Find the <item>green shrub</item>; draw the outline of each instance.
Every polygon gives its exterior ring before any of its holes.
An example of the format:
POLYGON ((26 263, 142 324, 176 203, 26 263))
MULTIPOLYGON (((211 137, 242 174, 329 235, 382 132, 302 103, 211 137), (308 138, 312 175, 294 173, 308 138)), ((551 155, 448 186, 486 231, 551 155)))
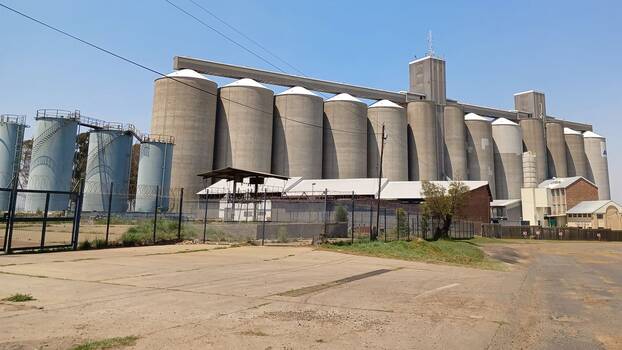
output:
POLYGON ((94 241, 94 245, 96 249, 100 249, 108 247, 107 246, 106 241, 98 238, 94 241))
POLYGON ((29 294, 25 294, 17 293, 15 294, 14 294, 9 297, 2 299, 2 301, 17 302, 24 302, 36 300, 33 296, 29 294))
POLYGON ((79 249, 82 250, 87 250, 92 249, 92 245, 87 239, 79 244, 79 249))
MULTIPOLYGON (((153 239, 153 221, 142 221, 137 225, 131 227, 125 232, 121 238, 121 240, 124 246, 132 246, 152 243, 153 239)), ((157 224, 156 240, 159 242, 162 241, 174 241, 178 239, 177 231, 177 226, 178 224, 176 220, 160 219, 157 224)), ((198 238, 198 231, 194 225, 182 223, 181 236, 181 240, 190 239, 198 238)))
POLYGON ((346 209, 343 206, 339 205, 336 208, 336 212, 335 214, 337 223, 338 222, 347 222, 348 220, 348 213, 346 209))

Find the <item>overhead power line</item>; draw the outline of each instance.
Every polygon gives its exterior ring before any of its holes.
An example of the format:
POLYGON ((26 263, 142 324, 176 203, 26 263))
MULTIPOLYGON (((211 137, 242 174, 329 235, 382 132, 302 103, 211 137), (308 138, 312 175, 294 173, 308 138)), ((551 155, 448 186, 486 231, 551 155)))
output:
MULTIPOLYGON (((75 40, 83 44, 112 56, 125 62, 160 76, 167 79, 170 79, 176 82, 213 96, 218 97, 217 95, 207 90, 189 84, 175 77, 169 76, 153 68, 147 66, 136 61, 99 46, 77 36, 60 29, 4 4, 0 2, 0 7, 1 7, 34 22, 51 30, 75 40)), ((283 119, 309 126, 328 130, 354 134, 367 134, 367 131, 357 131, 329 128, 285 117, 280 117, 283 119)), ((273 111, 268 112, 246 104, 221 96, 220 98, 235 104, 273 116, 273 111)))

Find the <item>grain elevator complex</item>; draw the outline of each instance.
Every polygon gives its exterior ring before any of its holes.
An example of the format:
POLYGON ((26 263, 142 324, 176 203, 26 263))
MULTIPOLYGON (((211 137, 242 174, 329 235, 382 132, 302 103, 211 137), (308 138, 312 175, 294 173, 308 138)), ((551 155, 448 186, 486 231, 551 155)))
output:
POLYGON ((593 132, 590 125, 547 115, 545 95, 534 90, 514 94, 514 110, 500 110, 446 98, 445 60, 428 56, 409 63, 410 85, 408 92, 395 92, 356 86, 184 57, 174 58, 174 73, 155 81, 152 132, 173 135, 177 141, 173 157, 172 186, 198 189, 201 185, 195 174, 215 169, 230 167, 308 179, 346 179, 378 177, 383 125, 386 137, 383 158, 383 176, 391 181, 455 180, 488 181, 494 199, 521 199, 521 189, 535 187, 546 179, 582 176, 597 185, 599 199, 610 199, 606 144, 603 137, 593 132), (204 75, 240 79, 219 88, 204 75), (282 86, 290 89, 277 94, 263 84, 282 86), (323 100, 320 93, 329 93, 335 96, 323 100), (369 106, 361 100, 373 100, 369 106))
MULTIPOLYGON (((434 180, 486 181, 495 200, 517 200, 547 179, 580 176, 597 186, 599 200, 610 199, 609 179, 605 138, 594 132, 591 125, 558 118, 547 114, 545 95, 537 90, 514 94, 514 111, 486 107, 446 98, 445 60, 429 56, 409 62, 409 91, 394 92, 184 57, 174 57, 174 72, 155 80, 151 134, 143 135, 130 124, 110 123, 86 117, 76 111, 42 110, 37 111, 28 174, 22 185, 30 191, 75 191, 72 178, 76 170, 76 135, 81 126, 89 129, 89 143, 85 162, 83 211, 152 212, 156 205, 165 212, 169 206, 168 193, 184 188, 187 200, 195 200, 206 185, 198 174, 227 167, 312 180, 378 178, 382 158, 382 178, 396 182, 434 180), (127 206, 134 138, 141 143, 134 205, 127 206), (206 76, 231 78, 236 80, 220 87, 206 76), (284 91, 276 94, 269 85, 284 87, 284 91)), ((10 188, 18 177, 25 124, 23 117, 4 115, 0 118, 0 187, 10 188)), ((69 200, 59 195, 46 199, 45 195, 35 192, 26 194, 24 211, 65 210, 69 200)), ((7 192, 0 192, 0 207, 6 208, 9 200, 7 192)))

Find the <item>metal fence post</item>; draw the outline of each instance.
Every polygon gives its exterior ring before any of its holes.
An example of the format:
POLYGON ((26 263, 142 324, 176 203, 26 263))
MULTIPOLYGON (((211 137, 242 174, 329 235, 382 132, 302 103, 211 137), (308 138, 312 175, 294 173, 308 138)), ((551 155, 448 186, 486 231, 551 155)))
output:
POLYGON ((263 206, 263 212, 262 231, 262 246, 264 245, 265 237, 265 231, 266 215, 267 207, 266 209, 267 197, 267 188, 264 187, 263 206))
POLYGON ((185 189, 181 188, 180 193, 179 213, 178 220, 178 225, 177 230, 178 228, 177 237, 178 235, 178 240, 181 240, 181 226, 182 222, 183 204, 184 190, 185 189))
POLYGON ((156 195, 154 211, 154 215, 153 234, 153 243, 155 246, 157 239, 156 233, 157 231, 157 226, 158 212, 159 200, 159 196, 160 190, 159 185, 157 185, 156 190, 156 195))
POLYGON ((352 191, 352 198, 351 202, 352 206, 351 215, 351 242, 353 245, 354 241, 354 233, 355 217, 354 219, 355 211, 355 198, 354 200, 355 193, 356 192, 352 191))
POLYGON ((47 224, 48 215, 49 209, 50 194, 49 191, 46 195, 44 211, 43 222, 42 228, 40 245, 40 249, 44 249, 45 244, 45 240, 47 224))
POLYGON ((385 207, 383 212, 384 222, 384 241, 387 242, 387 208, 385 207))
POLYGON ((328 222, 327 213, 327 187, 324 192, 324 221, 323 238, 322 240, 326 239, 327 235, 327 220, 328 222))
POLYGON ((372 238, 373 232, 372 234, 373 228, 373 203, 371 203, 370 206, 370 217, 369 234, 369 238, 371 242, 372 238))
POLYGON ((108 208, 107 219, 106 230, 105 241, 105 245, 108 246, 109 238, 109 232, 111 216, 111 208, 113 193, 114 183, 112 182, 111 181, 110 190, 108 201, 108 208))
POLYGON ((407 241, 410 241, 410 232, 411 228, 410 213, 411 212, 407 211, 407 241))
POLYGON ((5 245, 5 254, 12 254, 12 248, 13 226, 17 197, 17 181, 13 181, 13 184, 10 196, 8 220, 6 224, 5 245))
POLYGON ((397 229, 397 239, 399 242, 400 238, 400 221, 399 212, 399 208, 395 210, 396 215, 397 229))
POLYGON ((205 208, 204 212, 203 229, 203 242, 205 245, 206 241, 206 234, 208 213, 209 197, 209 189, 206 189, 206 193, 205 208))
POLYGON ((80 225, 83 202, 85 182, 85 180, 81 180, 79 196, 78 197, 78 201, 76 205, 76 218, 74 226, 74 231, 73 250, 77 250, 78 246, 79 234, 80 225))

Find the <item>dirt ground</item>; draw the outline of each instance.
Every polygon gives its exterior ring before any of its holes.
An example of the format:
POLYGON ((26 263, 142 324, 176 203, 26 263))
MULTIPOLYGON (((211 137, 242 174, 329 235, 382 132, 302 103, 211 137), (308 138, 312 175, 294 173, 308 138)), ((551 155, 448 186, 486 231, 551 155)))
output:
POLYGON ((488 244, 485 248, 489 254, 506 262, 509 271, 495 271, 348 255, 302 247, 233 247, 203 245, 163 246, 39 254, 0 256, 0 298, 16 293, 29 293, 38 300, 23 303, 0 302, 0 349, 66 349, 85 341, 134 335, 139 337, 134 349, 301 349, 621 349, 622 343, 619 327, 622 322, 622 243, 582 243, 522 242, 515 244, 488 244))
MULTIPOLYGON (((41 239, 42 223, 19 223, 15 225, 13 236, 13 247, 35 247, 40 245, 41 239)), ((57 245, 70 244, 71 240, 72 223, 52 223, 46 228, 45 245, 57 245)), ((104 240, 106 231, 106 225, 100 225, 85 222, 81 224, 80 235, 80 242, 87 240, 92 242, 98 239, 104 240)), ((127 224, 122 225, 111 225, 109 232, 109 241, 114 242, 120 240, 121 236, 133 225, 127 224)), ((0 244, 4 244, 4 232, 5 228, 3 224, 0 228, 0 244)))

